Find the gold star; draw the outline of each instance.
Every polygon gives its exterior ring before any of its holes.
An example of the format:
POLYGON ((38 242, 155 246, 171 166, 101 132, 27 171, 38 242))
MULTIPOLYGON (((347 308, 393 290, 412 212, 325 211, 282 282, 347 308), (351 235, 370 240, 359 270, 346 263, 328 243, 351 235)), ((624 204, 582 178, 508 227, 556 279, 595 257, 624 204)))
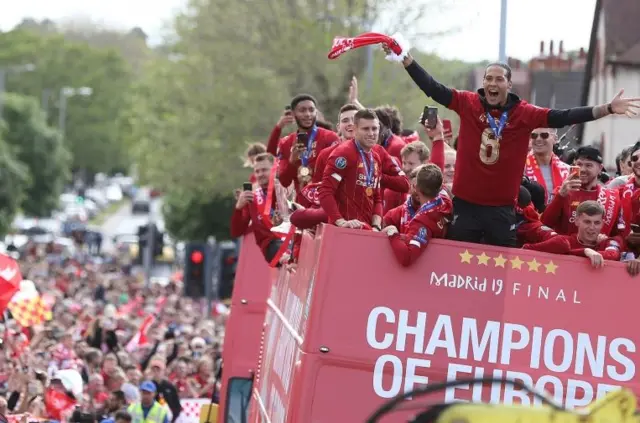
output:
POLYGON ((488 265, 488 261, 490 258, 490 256, 487 256, 483 251, 482 254, 477 256, 479 266, 481 264, 486 266, 488 265))
POLYGON ((545 264, 546 272, 547 273, 551 273, 555 274, 556 270, 559 266, 553 263, 553 261, 551 261, 547 264, 545 264))
POLYGON ((535 258, 528 262, 527 263, 529 268, 529 272, 530 271, 538 272, 538 269, 541 265, 541 263, 538 263, 535 259, 535 258))
POLYGON ((517 256, 515 258, 510 260, 512 268, 512 269, 516 269, 521 270, 521 267, 524 262, 517 256))
POLYGON ((500 267, 505 268, 506 258, 505 259, 501 253, 500 255, 496 257, 493 259, 495 262, 495 267, 500 267))
POLYGON ((474 255, 470 254, 468 250, 465 250, 463 253, 459 253, 459 254, 461 258, 461 263, 467 263, 471 264, 471 259, 473 256, 474 255))

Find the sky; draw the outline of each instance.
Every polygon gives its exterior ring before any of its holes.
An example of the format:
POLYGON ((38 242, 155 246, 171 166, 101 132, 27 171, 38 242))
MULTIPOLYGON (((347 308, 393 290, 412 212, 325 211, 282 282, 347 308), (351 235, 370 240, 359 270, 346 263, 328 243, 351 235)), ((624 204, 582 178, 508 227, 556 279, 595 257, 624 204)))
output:
MULTIPOLYGON (((158 42, 166 31, 173 15, 185 6, 186 0, 0 0, 2 4, 0 15, 0 29, 6 32, 26 17, 37 19, 49 18, 54 21, 76 17, 85 17, 108 26, 126 29, 139 26, 149 35, 151 42, 158 42)), ((507 55, 526 60, 538 54, 541 39, 548 46, 550 40, 555 40, 556 52, 559 40, 564 40, 565 50, 577 50, 581 47, 588 48, 590 32, 596 0, 507 0, 507 55)), ((500 0, 443 0, 449 8, 445 22, 438 21, 441 26, 437 30, 454 30, 451 34, 432 40, 425 40, 415 45, 422 50, 435 52, 444 58, 470 61, 497 60, 499 51, 500 0)))

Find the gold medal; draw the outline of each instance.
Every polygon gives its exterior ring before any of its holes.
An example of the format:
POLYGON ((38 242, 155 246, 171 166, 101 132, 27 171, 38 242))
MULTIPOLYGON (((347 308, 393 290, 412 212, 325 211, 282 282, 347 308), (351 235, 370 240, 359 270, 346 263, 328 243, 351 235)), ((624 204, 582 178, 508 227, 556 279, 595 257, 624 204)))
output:
POLYGON ((303 166, 302 165, 299 169, 299 176, 303 177, 307 177, 309 176, 311 172, 309 167, 303 166))
POLYGON ((373 195, 373 188, 369 187, 367 187, 365 191, 366 195, 369 196, 369 197, 373 195))

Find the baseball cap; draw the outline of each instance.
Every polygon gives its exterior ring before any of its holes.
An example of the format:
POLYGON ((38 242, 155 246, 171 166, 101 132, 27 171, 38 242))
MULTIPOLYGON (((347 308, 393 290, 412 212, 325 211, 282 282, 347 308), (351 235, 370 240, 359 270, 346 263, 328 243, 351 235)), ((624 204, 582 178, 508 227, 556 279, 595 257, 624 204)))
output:
POLYGON ((156 393, 156 385, 151 381, 144 381, 140 386, 140 391, 144 391, 152 393, 156 393))
POLYGON ((577 149, 576 154, 576 158, 585 158, 597 162, 601 164, 603 163, 603 159, 599 149, 591 146, 584 146, 577 149))

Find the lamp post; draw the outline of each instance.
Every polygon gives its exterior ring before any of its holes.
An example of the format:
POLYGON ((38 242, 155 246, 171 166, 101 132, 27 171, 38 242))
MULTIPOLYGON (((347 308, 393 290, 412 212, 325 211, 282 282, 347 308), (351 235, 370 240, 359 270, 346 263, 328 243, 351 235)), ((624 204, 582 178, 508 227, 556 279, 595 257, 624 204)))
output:
POLYGON ((63 138, 65 137, 66 125, 67 103, 67 99, 74 96, 81 96, 86 97, 91 96, 93 92, 91 87, 86 87, 72 88, 70 87, 64 87, 60 89, 59 108, 59 113, 58 117, 59 119, 58 126, 63 138))
POLYGON ((34 71, 37 67, 33 64, 26 64, 22 65, 16 65, 10 66, 0 67, 0 120, 3 116, 4 96, 6 88, 6 79, 7 75, 12 73, 15 74, 34 71))
POLYGON ((506 44, 507 10, 507 0, 501 0, 500 26, 499 56, 499 61, 503 63, 507 63, 506 50, 506 44))

